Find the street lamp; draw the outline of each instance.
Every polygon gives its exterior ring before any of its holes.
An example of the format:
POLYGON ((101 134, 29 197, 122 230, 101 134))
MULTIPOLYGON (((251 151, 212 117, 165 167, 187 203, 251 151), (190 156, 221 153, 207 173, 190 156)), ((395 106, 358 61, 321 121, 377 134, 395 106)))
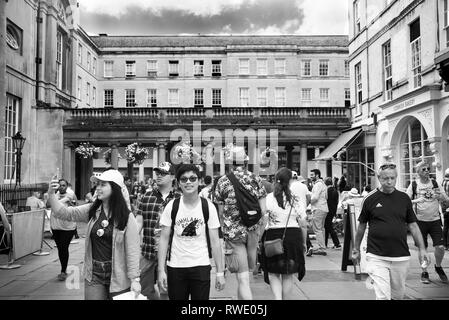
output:
POLYGON ((21 183, 21 160, 22 150, 24 146, 25 142, 26 139, 22 136, 20 131, 18 131, 12 138, 13 143, 13 147, 16 151, 16 184, 20 185, 21 183))

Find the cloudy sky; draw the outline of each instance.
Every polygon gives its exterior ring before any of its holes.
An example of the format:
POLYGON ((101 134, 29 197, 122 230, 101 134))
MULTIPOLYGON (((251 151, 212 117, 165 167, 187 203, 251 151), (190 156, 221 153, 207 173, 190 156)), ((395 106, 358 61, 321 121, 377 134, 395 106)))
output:
POLYGON ((81 15, 81 26, 90 34, 106 33, 110 35, 139 35, 162 34, 279 34, 347 34, 348 28, 347 0, 79 0, 81 15))

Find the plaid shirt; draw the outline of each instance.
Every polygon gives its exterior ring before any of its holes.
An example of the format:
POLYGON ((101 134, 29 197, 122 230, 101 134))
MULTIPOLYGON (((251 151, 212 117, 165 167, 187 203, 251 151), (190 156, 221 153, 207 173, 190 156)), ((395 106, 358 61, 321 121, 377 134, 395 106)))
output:
POLYGON ((166 204, 173 199, 180 197, 179 193, 173 190, 168 195, 164 202, 162 195, 158 189, 154 189, 153 191, 145 193, 145 195, 138 201, 136 215, 142 215, 143 221, 143 242, 141 248, 141 252, 144 257, 148 259, 157 259, 157 245, 154 230, 159 227, 159 218, 166 204))

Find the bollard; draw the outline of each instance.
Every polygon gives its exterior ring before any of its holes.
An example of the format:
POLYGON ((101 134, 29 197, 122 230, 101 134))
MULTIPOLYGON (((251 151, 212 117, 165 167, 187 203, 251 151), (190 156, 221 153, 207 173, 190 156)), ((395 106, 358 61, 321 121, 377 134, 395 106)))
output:
MULTIPOLYGON (((348 204, 348 219, 350 220, 351 236, 352 247, 354 247, 355 243, 356 235, 357 231, 356 227, 355 206, 354 204, 348 204)), ((353 261, 355 278, 357 280, 361 280, 361 269, 360 262, 358 261, 353 261)))

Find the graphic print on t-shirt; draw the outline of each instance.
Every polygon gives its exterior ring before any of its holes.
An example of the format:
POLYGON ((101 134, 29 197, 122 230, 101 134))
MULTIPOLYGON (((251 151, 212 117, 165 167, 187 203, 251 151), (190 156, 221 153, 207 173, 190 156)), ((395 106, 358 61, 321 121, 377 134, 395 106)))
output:
POLYGON ((176 234, 184 240, 192 239, 192 240, 200 236, 201 232, 200 233, 201 228, 204 224, 204 223, 203 219, 201 219, 193 217, 188 217, 186 218, 182 218, 176 221, 175 226, 176 234))
POLYGON ((422 196, 427 200, 432 200, 434 195, 434 192, 432 187, 424 187, 419 189, 418 193, 422 196))

